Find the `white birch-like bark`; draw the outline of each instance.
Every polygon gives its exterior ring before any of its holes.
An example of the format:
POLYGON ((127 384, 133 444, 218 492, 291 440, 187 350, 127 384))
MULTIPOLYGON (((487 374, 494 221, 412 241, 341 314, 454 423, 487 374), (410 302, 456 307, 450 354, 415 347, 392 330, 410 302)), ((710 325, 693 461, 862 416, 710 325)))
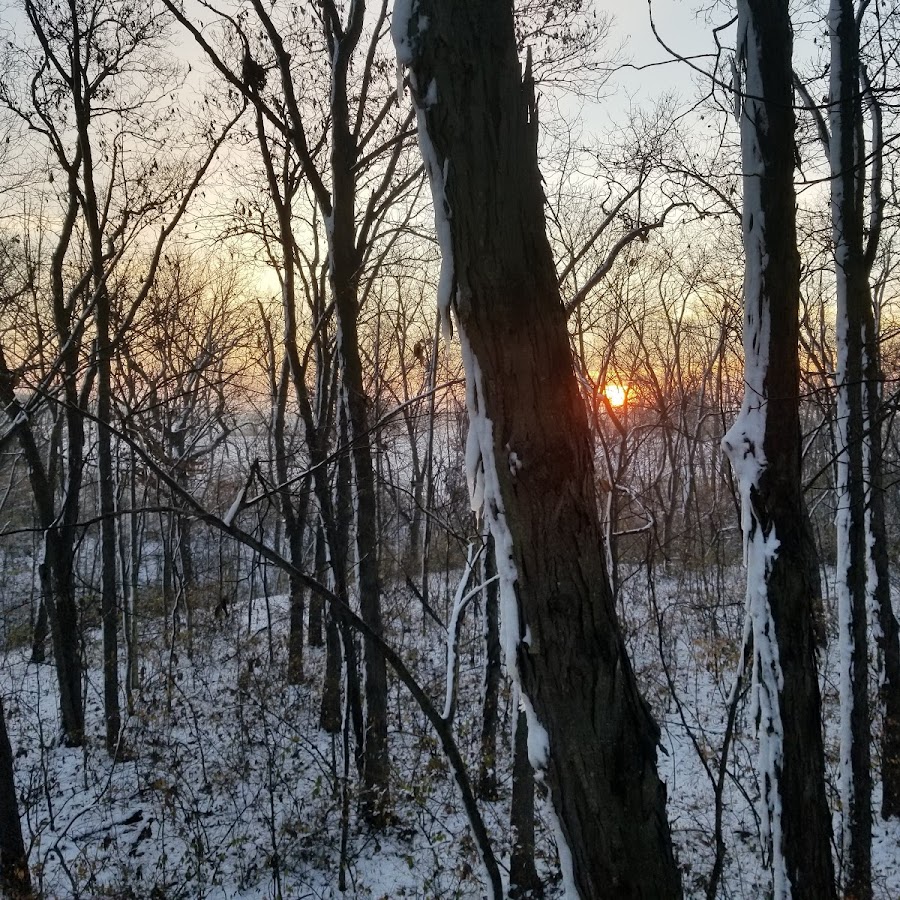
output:
POLYGON ((744 99, 735 107, 740 113, 743 177, 743 236, 745 252, 744 317, 745 392, 740 414, 721 442, 737 478, 741 497, 741 521, 747 577, 746 616, 753 636, 752 695, 759 741, 760 811, 763 839, 770 852, 774 900, 785 900, 791 896, 791 885, 785 862, 781 818, 780 779, 783 761, 783 733, 780 695, 783 683, 775 626, 769 601, 768 578, 779 544, 773 525, 763 522, 754 509, 754 496, 766 465, 764 442, 766 432, 768 351, 771 331, 771 309, 764 276, 767 253, 766 223, 762 205, 762 178, 766 171, 758 133, 768 127, 761 73, 762 55, 757 29, 749 4, 743 0, 738 3, 738 35, 735 71, 742 81, 738 91, 744 99))

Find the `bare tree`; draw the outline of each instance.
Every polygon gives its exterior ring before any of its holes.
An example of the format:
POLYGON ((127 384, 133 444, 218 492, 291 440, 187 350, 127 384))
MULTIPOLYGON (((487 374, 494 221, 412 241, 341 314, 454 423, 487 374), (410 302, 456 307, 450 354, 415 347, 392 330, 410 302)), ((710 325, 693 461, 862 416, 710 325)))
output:
POLYGON ((722 441, 740 485, 747 574, 747 641, 752 640, 754 690, 757 706, 762 817, 775 897, 834 898, 834 881, 830 851, 831 823, 825 793, 821 711, 815 648, 814 603, 820 592, 816 550, 802 493, 798 350, 800 263, 797 247, 794 188, 794 120, 791 79, 792 30, 787 1, 781 0, 741 0, 738 5, 737 70, 743 166, 743 226, 745 254, 744 307, 745 395, 740 414, 722 441))
POLYGON ((437 230, 444 259, 438 300, 447 325, 453 308, 466 365, 470 429, 467 456, 473 500, 490 525, 497 550, 506 663, 517 676, 528 715, 532 763, 544 770, 558 819, 560 853, 566 883, 583 897, 679 897, 682 893, 665 814, 665 790, 655 769, 658 729, 638 691, 618 627, 601 542, 589 428, 573 365, 554 263, 544 229, 543 196, 537 162, 536 106, 530 69, 522 77, 516 53, 511 7, 484 0, 447 7, 429 2, 395 8, 393 31, 400 61, 410 67, 410 88, 420 121, 420 146, 431 181, 437 230))
POLYGON ((844 891, 849 896, 870 897, 872 824, 871 721, 869 694, 869 627, 872 622, 883 668, 879 692, 883 703, 882 753, 882 812, 886 817, 900 813, 900 635, 891 599, 884 488, 884 418, 880 320, 873 288, 875 267, 883 239, 885 202, 883 184, 887 151, 884 132, 885 101, 869 70, 874 69, 886 87, 891 67, 889 47, 897 45, 889 27, 883 32, 879 11, 871 28, 881 36, 867 52, 876 58, 864 59, 862 49, 868 3, 834 0, 828 10, 830 49, 830 94, 822 107, 813 101, 812 87, 794 78, 831 170, 831 213, 836 305, 836 407, 834 418, 836 453, 836 533, 839 622, 841 716, 840 785, 843 810, 842 849, 844 891))

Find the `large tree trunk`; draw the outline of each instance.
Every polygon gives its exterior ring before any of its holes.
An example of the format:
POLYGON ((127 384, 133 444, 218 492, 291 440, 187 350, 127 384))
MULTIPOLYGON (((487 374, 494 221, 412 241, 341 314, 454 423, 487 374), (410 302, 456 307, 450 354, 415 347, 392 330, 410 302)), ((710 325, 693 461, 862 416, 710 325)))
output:
POLYGON ((524 86, 516 53, 511 4, 499 0, 464 0, 451 4, 421 0, 407 21, 395 10, 394 33, 401 62, 411 65, 410 84, 419 109, 420 143, 432 183, 436 222, 444 256, 439 303, 454 307, 466 366, 470 432, 468 454, 470 482, 494 536, 501 579, 502 628, 508 665, 519 679, 528 713, 532 762, 544 769, 559 824, 561 861, 567 883, 584 898, 680 898, 681 888, 665 813, 665 790, 656 770, 657 726, 639 693, 618 627, 602 550, 590 430, 575 374, 554 264, 544 228, 542 191, 538 168, 536 108, 527 73, 524 86))
POLYGON ((14 779, 12 750, 6 726, 2 700, 0 698, 0 895, 15 900, 25 900, 32 896, 28 861, 21 830, 14 779))
POLYGON ((798 322, 800 265, 797 247, 793 180, 795 127, 791 72, 792 36, 787 0, 740 0, 738 7, 738 67, 744 78, 740 117, 743 157, 745 277, 744 286, 745 397, 739 417, 722 441, 740 485, 748 581, 747 589, 748 629, 752 630, 754 688, 760 749, 761 815, 776 898, 831 898, 835 896, 830 846, 831 822, 825 791, 820 697, 816 667, 814 606, 819 590, 816 550, 802 493, 799 400, 798 322))

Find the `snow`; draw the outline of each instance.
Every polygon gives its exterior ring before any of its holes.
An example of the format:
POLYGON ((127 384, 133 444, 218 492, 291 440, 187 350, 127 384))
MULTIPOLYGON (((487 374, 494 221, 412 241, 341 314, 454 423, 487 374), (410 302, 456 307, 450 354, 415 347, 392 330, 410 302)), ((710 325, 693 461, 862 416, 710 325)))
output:
POLYGON ((562 830, 561 824, 555 811, 551 797, 551 802, 547 804, 546 814, 550 822, 559 855, 560 867, 563 885, 563 895, 566 900, 579 900, 579 893, 575 882, 573 857, 562 830))
POLYGON ((752 697, 759 739, 758 765, 761 781, 760 815, 764 844, 770 846, 774 900, 785 900, 791 896, 791 886, 784 857, 781 818, 780 776, 783 759, 783 732, 780 694, 783 684, 775 626, 768 598, 768 578, 780 544, 774 529, 756 518, 753 508, 753 493, 766 466, 764 448, 767 397, 766 382, 771 324, 769 302, 762 276, 767 262, 765 221, 761 193, 762 157, 757 135, 767 127, 766 110, 760 99, 765 95, 759 71, 760 45, 749 4, 739 3, 737 69, 743 72, 744 101, 740 111, 744 196, 743 224, 745 253, 744 318, 745 394, 739 415, 721 441, 739 486, 741 501, 741 524, 747 580, 746 615, 753 637, 752 697))
MULTIPOLYGON (((449 221, 452 214, 446 194, 446 187, 449 176, 450 160, 446 159, 441 163, 428 133, 425 112, 439 101, 436 79, 431 80, 425 90, 421 92, 414 73, 410 71, 409 76, 416 113, 419 146, 431 188, 436 233, 441 253, 441 265, 438 283, 437 300, 444 340, 449 343, 452 333, 450 310, 454 280, 452 237, 449 221)), ((399 104, 402 96, 402 71, 414 61, 416 49, 416 37, 427 30, 429 23, 428 16, 417 15, 417 0, 400 0, 395 3, 391 27, 398 65, 397 84, 399 104), (416 29, 411 34, 414 15, 416 29)))
MULTIPOLYGON (((391 33, 397 58, 398 71, 402 72, 403 67, 410 66, 414 59, 413 46, 410 36, 410 29, 411 19, 417 5, 416 0, 395 0, 393 7, 391 26, 391 33)), ((402 88, 398 93, 398 104, 402 100, 402 88)))
POLYGON ((453 713, 456 684, 456 673, 458 665, 456 647, 457 633, 460 617, 468 603, 482 592, 485 587, 497 580, 497 575, 467 591, 465 589, 469 582, 478 558, 473 544, 469 544, 466 565, 458 584, 448 625, 446 691, 443 718, 449 720, 453 713))
POLYGON ((244 503, 249 485, 249 483, 245 483, 240 490, 223 518, 225 525, 229 527, 232 526, 244 503))
MULTIPOLYGON (((440 313, 442 334, 445 341, 449 343, 452 336, 452 328, 450 311, 455 275, 452 246, 452 234, 450 224, 451 212, 445 190, 449 173, 450 160, 446 160, 441 164, 428 134, 424 109, 417 104, 417 122, 420 151, 428 174, 432 195, 436 234, 441 252, 441 263, 437 294, 437 302, 440 313)), ((437 102, 437 87, 433 79, 429 86, 424 102, 437 102)), ((409 76, 414 85, 413 75, 409 76)))
MULTIPOLYGON (((481 513, 489 524, 494 540, 498 575, 500 580, 501 640, 506 665, 514 680, 518 684, 517 653, 521 634, 518 605, 515 586, 518 579, 514 558, 513 538, 507 525, 494 456, 493 424, 487 415, 484 405, 484 385, 482 373, 463 327, 458 323, 459 340, 466 373, 466 395, 469 424, 466 448, 467 481, 469 485, 473 510, 481 513)), ((533 723, 529 717, 529 730, 533 723)))
MULTIPOLYGON (((149 896, 153 887, 207 900, 272 898, 272 823, 284 897, 338 898, 336 877, 340 831, 339 800, 334 797, 334 745, 317 727, 322 650, 307 649, 308 684, 285 689, 283 669, 289 610, 287 597, 272 596, 236 603, 226 624, 200 623, 193 662, 180 653, 168 711, 166 620, 141 617, 144 676, 136 714, 126 721, 126 742, 140 753, 137 759, 112 765, 102 747, 100 633, 88 633, 88 747, 79 751, 55 745, 57 689, 52 667, 28 665, 24 649, 0 653, 0 681, 14 750, 18 793, 29 805, 23 820, 32 866, 49 898, 74 895, 63 862, 86 897, 129 884, 137 896, 149 896), (268 659, 269 636, 274 639, 274 662, 268 659), (141 820, 126 824, 139 811, 141 820)), ((648 586, 640 571, 623 572, 623 629, 639 683, 662 729, 661 773, 667 783, 669 813, 689 900, 701 900, 713 859, 712 786, 686 729, 698 735, 703 753, 717 767, 727 706, 726 672, 738 658, 744 620, 738 601, 742 576, 736 567, 723 572, 725 604, 716 610, 714 623, 703 610, 703 572, 656 579, 659 608, 666 610, 665 639, 676 690, 684 706, 687 726, 675 715, 659 662, 655 621, 648 606, 648 586)), ((352 817, 348 897, 481 898, 485 891, 453 779, 428 728, 407 698, 395 688, 391 696, 391 749, 398 825, 376 837, 352 817)), ((740 704, 725 786, 723 834, 727 850, 720 897, 763 897, 768 889, 753 804, 760 789, 751 761, 756 751, 751 705, 740 704)), ((873 857, 876 900, 900 897, 900 823, 875 819, 873 857)), ((568 882, 565 843, 558 868, 552 843, 558 827, 550 801, 538 801, 538 868, 547 883, 547 898, 578 896, 568 882)), ((444 647, 398 627, 388 637, 408 660, 416 659, 420 683, 441 685, 446 663, 444 647)), ((480 805, 502 864, 507 860, 510 747, 502 740, 497 763, 502 800, 480 805)), ((463 625, 460 644, 459 710, 480 710, 481 667, 466 663, 473 642, 481 647, 481 624, 473 620, 463 625)), ((836 646, 823 656, 821 679, 829 760, 838 740, 836 646)), ((392 588, 386 592, 387 622, 399 603, 408 602, 392 588)), ((515 700, 501 698, 501 717, 510 722, 515 700)), ((459 716, 459 733, 473 720, 459 716)))
MULTIPOLYGON (((853 772, 851 756, 853 744, 852 727, 854 700, 853 666, 856 650, 853 631, 853 599, 850 586, 853 561, 851 542, 850 480, 851 476, 849 448, 850 391, 858 388, 848 382, 850 327, 848 312, 848 286, 845 267, 849 259, 850 249, 845 236, 843 216, 844 184, 841 175, 846 161, 843 157, 842 137, 844 133, 841 103, 835 102, 829 107, 831 187, 831 204, 836 286, 837 411, 835 420, 837 461, 835 528, 836 532, 836 591, 838 599, 840 714, 841 719, 839 781, 842 810, 840 833, 844 859, 848 858, 851 848, 850 813, 855 804, 853 772)), ((831 95, 836 101, 841 97, 842 47, 840 28, 843 11, 840 0, 831 0, 828 17, 831 57, 831 95)), ((872 609, 875 578, 869 544, 866 554, 868 609, 872 609)), ((864 440, 864 468, 867 472, 869 451, 864 440)), ((866 393, 860 390, 864 407, 866 393)))
MULTIPOLYGON (((551 750, 548 733, 538 717, 520 681, 517 660, 520 636, 523 632, 516 589, 518 574, 515 563, 513 538, 508 526, 500 487, 494 449, 493 424, 486 412, 483 374, 462 323, 457 322, 460 345, 466 373, 466 395, 469 424, 466 449, 467 478, 470 488, 473 509, 481 514, 490 526, 493 537, 500 588, 500 639, 507 668, 526 714, 528 726, 528 755, 536 777, 540 778, 548 762, 551 750)), ((567 897, 576 898, 571 853, 558 822, 555 831, 559 855, 564 864, 563 870, 567 897)))
MULTIPOLYGON (((144 631, 144 678, 137 713, 126 721, 126 742, 140 754, 134 761, 112 763, 99 740, 81 750, 53 744, 57 716, 56 687, 52 667, 29 666, 21 650, 0 657, 0 679, 14 748, 21 795, 27 799, 26 840, 46 897, 73 896, 67 868, 86 897, 131 886, 137 896, 151 896, 151 889, 205 898, 260 898, 274 896, 273 853, 280 854, 283 896, 339 897, 335 878, 340 832, 339 806, 332 802, 333 763, 331 738, 318 730, 317 685, 285 689, 282 670, 289 613, 288 597, 267 598, 277 644, 276 660, 268 661, 269 617, 264 596, 235 607, 227 625, 203 636, 193 663, 178 650, 176 679, 168 684, 168 650, 144 631)), ((407 728, 392 735, 393 754, 409 780, 397 797, 405 826, 380 837, 381 849, 372 860, 371 836, 355 821, 350 832, 350 896, 396 897, 451 894, 460 884, 471 898, 482 893, 477 883, 460 877, 458 866, 476 861, 451 777, 432 762, 441 759, 424 724, 406 702, 400 707, 407 728)), ((94 657, 87 694, 89 734, 102 735, 102 675, 99 656, 94 657)), ((322 650, 306 650, 311 671, 321 672, 322 650)), ((498 832, 503 808, 484 812, 492 831, 498 832)))

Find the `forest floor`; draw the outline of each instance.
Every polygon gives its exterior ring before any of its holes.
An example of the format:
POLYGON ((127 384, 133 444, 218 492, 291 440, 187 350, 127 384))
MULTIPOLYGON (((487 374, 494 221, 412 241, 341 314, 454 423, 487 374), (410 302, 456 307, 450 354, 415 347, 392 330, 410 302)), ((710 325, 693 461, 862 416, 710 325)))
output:
MULTIPOLYGON (((324 653, 307 647, 305 684, 285 686, 287 598, 275 596, 235 606, 224 623, 203 616, 195 626, 190 655, 183 632, 171 651, 167 619, 146 619, 141 633, 141 686, 125 728, 126 758, 114 763, 103 749, 99 635, 90 635, 86 700, 89 741, 84 748, 69 749, 58 744, 56 683, 52 667, 29 665, 25 647, 0 654, 0 681, 13 745, 24 830, 34 877, 44 897, 184 898, 483 897, 478 852, 469 835, 455 783, 432 731, 401 686, 392 683, 390 728, 395 824, 375 835, 357 819, 355 797, 350 797, 344 869, 345 891, 340 890, 343 788, 356 789, 353 761, 346 783, 341 741, 318 728, 318 703, 324 653)), ((662 728, 660 770, 668 788, 668 810, 688 898, 705 897, 715 857, 715 785, 741 631, 740 581, 650 579, 638 570, 621 587, 622 613, 637 674, 662 728)), ((718 897, 752 900, 766 895, 760 840, 750 704, 744 697, 738 707, 721 802, 725 860, 718 897)), ((432 626, 426 635, 407 597, 387 597, 390 638, 435 700, 444 694, 446 636, 432 626)), ((456 736, 468 760, 474 764, 480 730, 480 619, 474 615, 463 630, 456 736)), ((874 859, 876 900, 900 899, 900 824, 875 821, 874 859)), ((509 749, 498 762, 502 798, 480 806, 502 864, 509 862, 509 749)), ((836 652, 831 646, 822 659, 830 789, 835 810, 837 742, 836 652)), ((562 894, 556 853, 543 804, 539 799, 537 864, 552 896, 562 894)), ((509 692, 503 696, 502 724, 510 730, 509 692)))

